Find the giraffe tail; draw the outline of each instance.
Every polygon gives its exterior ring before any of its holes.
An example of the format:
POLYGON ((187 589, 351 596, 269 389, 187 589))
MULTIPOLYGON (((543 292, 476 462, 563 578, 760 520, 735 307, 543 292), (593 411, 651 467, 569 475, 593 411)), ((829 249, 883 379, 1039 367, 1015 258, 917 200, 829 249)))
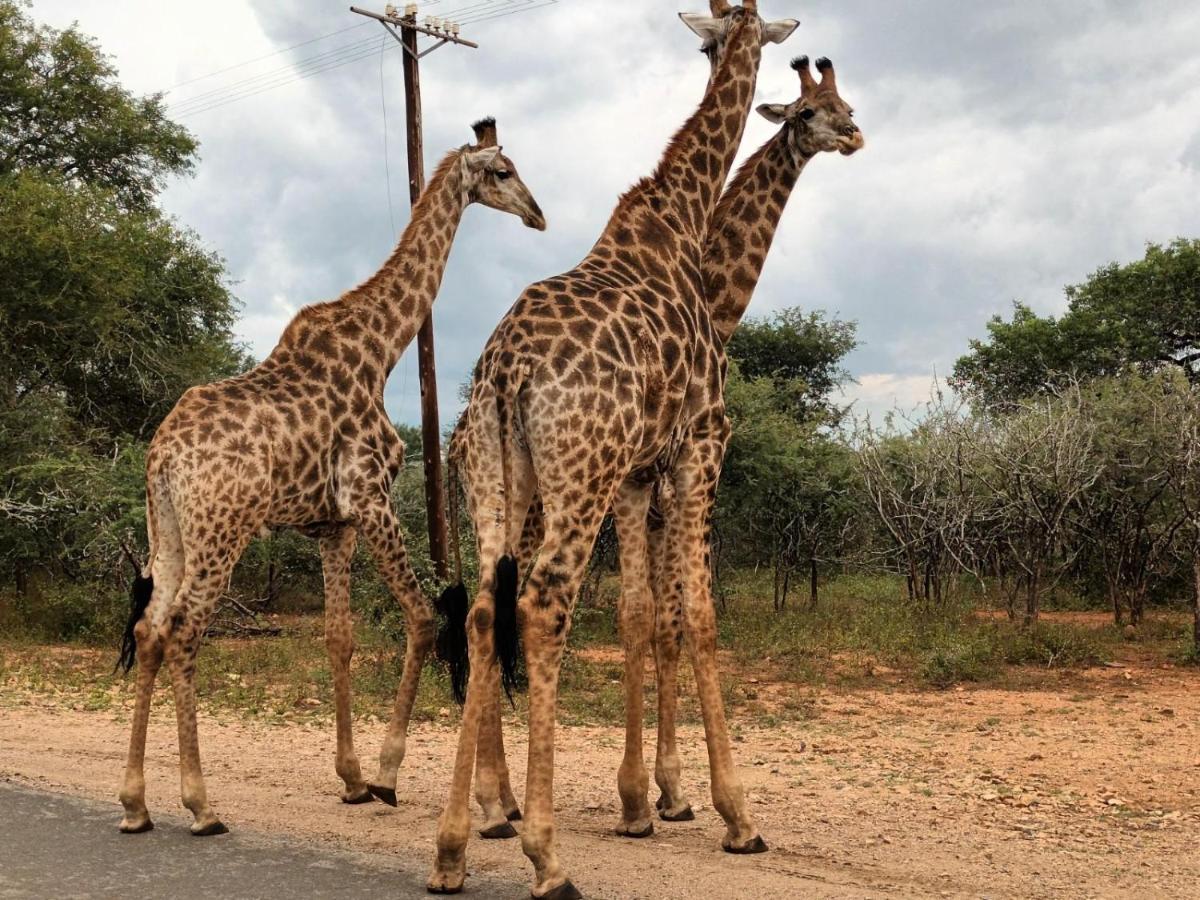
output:
POLYGON ((496 398, 496 406, 503 492, 506 508, 504 528, 505 534, 505 553, 497 560, 495 576, 495 616, 493 630, 496 653, 500 667, 501 683, 509 702, 513 703, 513 693, 522 687, 520 663, 522 657, 521 636, 517 612, 518 605, 519 569, 509 539, 511 520, 518 512, 512 509, 511 499, 513 495, 513 453, 518 451, 515 438, 517 397, 521 387, 520 379, 515 378, 508 382, 508 392, 496 398))
POLYGON ((452 692, 457 704, 465 704, 466 687, 469 676, 469 656, 466 635, 466 623, 470 602, 463 579, 458 529, 458 475, 455 457, 451 454, 448 459, 446 484, 448 496, 447 508, 450 519, 451 535, 455 559, 456 578, 454 582, 441 593, 434 607, 442 618, 435 642, 435 653, 449 668, 452 692))
POLYGON ((128 674, 136 663, 137 640, 135 629, 152 600, 154 583, 151 568, 156 551, 156 529, 155 484, 148 478, 146 503, 149 555, 145 567, 135 572, 130 593, 130 612, 122 636, 118 660, 114 670, 119 669, 128 674))
POLYGON ((136 660, 137 641, 135 627, 141 619, 150 603, 153 593, 153 577, 137 573, 134 578, 131 588, 131 603, 130 614, 123 633, 117 667, 127 673, 133 668, 136 660))
POLYGON ((501 672, 501 682, 509 702, 513 703, 513 692, 521 687, 519 664, 521 653, 520 631, 517 614, 518 586, 518 566, 513 556, 506 554, 497 561, 496 573, 494 639, 501 672))

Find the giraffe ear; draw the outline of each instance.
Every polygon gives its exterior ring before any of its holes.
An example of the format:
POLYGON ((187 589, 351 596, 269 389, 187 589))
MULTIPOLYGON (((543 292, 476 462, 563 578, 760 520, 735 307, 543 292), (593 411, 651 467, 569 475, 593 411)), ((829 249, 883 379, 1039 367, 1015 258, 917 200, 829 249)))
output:
POLYGON ((768 42, 779 44, 784 42, 796 29, 800 23, 797 19, 785 19, 773 22, 766 23, 764 27, 764 39, 768 42))
POLYGON ((757 112, 771 123, 776 124, 782 124, 786 119, 787 107, 782 104, 762 104, 757 107, 757 112))
POLYGON ((499 158, 502 148, 496 146, 464 151, 469 172, 477 173, 486 169, 499 158))
POLYGON ((699 37, 706 42, 716 41, 720 37, 723 25, 722 20, 701 14, 687 13, 679 13, 680 19, 699 37))

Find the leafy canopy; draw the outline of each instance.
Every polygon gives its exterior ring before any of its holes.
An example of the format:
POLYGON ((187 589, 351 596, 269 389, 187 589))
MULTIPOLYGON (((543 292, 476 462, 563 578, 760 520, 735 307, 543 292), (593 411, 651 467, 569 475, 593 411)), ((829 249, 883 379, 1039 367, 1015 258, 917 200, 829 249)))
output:
POLYGON ((1112 263, 1096 271, 1083 284, 1067 287, 1068 311, 1058 318, 1039 316, 1023 304, 1017 304, 1010 322, 996 316, 988 324, 988 338, 970 341, 970 352, 957 360, 952 383, 974 400, 987 404, 1011 404, 1023 398, 1055 390, 1074 381, 1120 375, 1132 369, 1146 373, 1165 368, 1180 369, 1193 383, 1200 382, 1200 240, 1179 239, 1166 246, 1149 244, 1143 259, 1124 265, 1112 263))
POLYGON ((0 0, 0 176, 30 170, 73 183, 110 188, 121 208, 148 208, 168 175, 190 172, 197 144, 185 128, 167 119, 160 94, 137 98, 118 84, 116 70, 94 41, 72 28, 61 31, 34 25, 15 0, 0 0))

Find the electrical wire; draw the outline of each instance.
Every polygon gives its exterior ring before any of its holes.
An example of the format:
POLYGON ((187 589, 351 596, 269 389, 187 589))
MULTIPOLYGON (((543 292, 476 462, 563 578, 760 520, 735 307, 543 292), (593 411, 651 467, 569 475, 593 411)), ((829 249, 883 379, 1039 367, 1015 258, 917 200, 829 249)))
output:
MULTIPOLYGON (((169 106, 168 111, 173 117, 184 118, 212 110, 331 71, 376 55, 374 38, 344 44, 315 53, 289 64, 181 99, 169 106)), ((440 18, 454 21, 461 25, 495 20, 560 2, 560 0, 477 0, 447 7, 442 0, 426 0, 421 9, 436 8, 440 18)), ((182 82, 170 90, 197 82, 369 25, 365 22, 291 45, 283 49, 182 82)), ((382 67, 382 55, 389 49, 399 49, 399 43, 379 48, 382 67)))
MULTIPOLYGON (((370 22, 364 22, 351 26, 300 42, 273 52, 248 60, 199 76, 178 83, 167 89, 162 93, 167 94, 181 87, 195 83, 290 51, 341 34, 368 26, 370 22)), ((438 0, 430 0, 430 2, 438 2, 438 0)))
MULTIPOLYGON (((227 97, 217 98, 210 104, 188 109, 181 113, 171 110, 172 115, 184 118, 231 104, 265 92, 313 77, 374 56, 377 51, 373 46, 345 58, 341 58, 321 67, 290 77, 286 77, 253 89, 227 97)), ((386 48, 383 53, 401 50, 399 43, 386 48)))
POLYGON ((194 107, 205 106, 214 101, 225 99, 267 84, 272 84, 280 79, 288 79, 368 50, 373 54, 377 40, 373 37, 364 40, 330 49, 285 66, 274 69, 176 102, 168 108, 174 113, 182 113, 194 107))
POLYGON ((390 177, 390 170, 386 97, 386 92, 384 80, 384 53, 389 37, 385 35, 382 39, 379 59, 380 87, 383 133, 383 149, 389 217, 393 239, 396 235, 396 226, 390 177))

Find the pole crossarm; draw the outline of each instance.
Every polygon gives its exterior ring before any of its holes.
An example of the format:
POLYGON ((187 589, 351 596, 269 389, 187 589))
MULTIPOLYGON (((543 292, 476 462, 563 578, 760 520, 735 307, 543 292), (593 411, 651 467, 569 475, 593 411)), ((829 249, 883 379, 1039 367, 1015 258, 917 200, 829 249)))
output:
POLYGON ((378 20, 386 26, 392 26, 414 31, 423 34, 440 39, 440 43, 417 55, 423 56, 446 43, 452 43, 475 49, 479 48, 478 44, 462 38, 426 27, 418 23, 415 18, 402 18, 369 11, 352 5, 349 10, 354 13, 378 20))

